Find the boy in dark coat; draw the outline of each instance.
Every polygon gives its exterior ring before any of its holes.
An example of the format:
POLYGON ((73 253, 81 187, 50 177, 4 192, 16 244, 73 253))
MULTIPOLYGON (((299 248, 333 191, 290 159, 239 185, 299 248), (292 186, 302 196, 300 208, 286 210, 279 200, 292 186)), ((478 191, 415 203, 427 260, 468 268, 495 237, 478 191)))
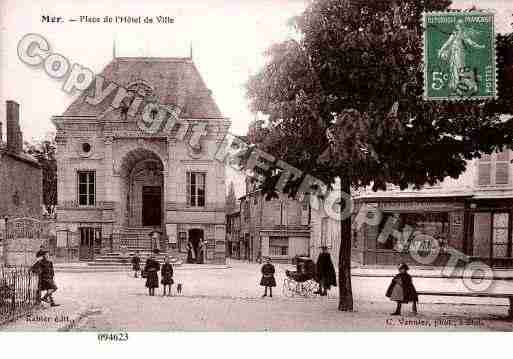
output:
POLYGON ((266 263, 262 266, 261 270, 262 276, 260 283, 260 285, 265 287, 265 291, 263 296, 261 297, 266 297, 267 295, 267 288, 269 288, 269 296, 272 297, 272 287, 276 287, 276 282, 274 276, 275 271, 275 267, 271 264, 271 260, 268 256, 266 259, 266 263))
POLYGON ((132 258, 131 260, 132 268, 134 272, 134 277, 137 278, 138 278, 138 272, 141 270, 140 265, 141 260, 139 256, 137 250, 136 252, 132 258))
POLYGON ((48 251, 41 250, 41 256, 43 257, 32 266, 32 271, 38 274, 39 279, 38 286, 38 292, 39 298, 43 291, 46 291, 46 295, 39 300, 47 302, 53 307, 60 305, 56 304, 53 299, 53 293, 58 289, 54 281, 54 274, 53 263, 49 259, 48 251))
POLYGON ((173 268, 171 263, 170 262, 169 256, 165 256, 165 263, 162 265, 161 270, 161 275, 162 277, 161 282, 163 286, 163 296, 167 295, 166 294, 166 287, 168 287, 168 295, 171 296, 171 287, 174 282, 173 279, 173 268))
POLYGON ((386 295, 388 297, 393 301, 396 301, 397 305, 395 312, 390 315, 401 315, 401 307, 402 303, 412 302, 412 310, 414 314, 417 314, 417 309, 418 295, 416 290, 412 282, 412 278, 407 272, 409 268, 407 264, 404 263, 399 266, 399 273, 393 278, 391 283, 387 290, 386 295))
POLYGON ((144 270, 146 274, 146 286, 149 290, 149 295, 154 297, 155 292, 155 288, 159 288, 158 272, 160 269, 160 263, 154 259, 154 255, 152 253, 148 259, 147 259, 144 270))
POLYGON ((322 296, 326 296, 328 291, 332 286, 336 286, 336 274, 334 266, 332 262, 331 257, 326 246, 321 247, 322 250, 318 258, 316 266, 316 277, 319 284, 319 290, 314 293, 319 294, 322 296))

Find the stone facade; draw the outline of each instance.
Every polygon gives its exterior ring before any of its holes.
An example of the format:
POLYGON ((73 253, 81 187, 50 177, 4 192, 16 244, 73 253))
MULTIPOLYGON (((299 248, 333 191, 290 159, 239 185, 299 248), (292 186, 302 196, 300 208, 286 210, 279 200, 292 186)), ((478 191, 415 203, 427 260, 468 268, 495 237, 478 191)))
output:
POLYGON ((240 248, 243 238, 241 235, 241 220, 240 211, 239 210, 227 214, 226 218, 227 216, 226 224, 227 222, 226 233, 227 256, 237 259, 241 259, 241 253, 240 248))
POLYGON ((300 202, 280 193, 279 197, 268 201, 261 191, 247 185, 247 194, 240 198, 241 204, 241 224, 239 250, 241 258, 255 261, 268 256, 275 261, 290 262, 295 255, 310 255, 310 244, 309 207, 307 202, 300 202))
POLYGON ((318 198, 315 208, 311 208, 311 219, 310 224, 311 228, 310 251, 310 255, 312 259, 316 260, 321 252, 321 247, 326 246, 331 255, 334 266, 338 267, 338 260, 340 245, 340 228, 341 223, 338 219, 330 217, 326 212, 324 208, 324 201, 318 198))
POLYGON ((215 160, 212 155, 226 133, 229 122, 219 111, 191 59, 161 58, 115 58, 104 70, 101 75, 105 80, 112 81, 140 95, 138 88, 146 87, 145 100, 180 107, 179 124, 171 125, 166 123, 157 131, 151 133, 140 126, 141 112, 132 117, 124 116, 122 111, 109 109, 104 103, 93 106, 84 101, 85 93, 74 102, 62 116, 54 116, 53 121, 57 128, 58 177, 57 242, 63 244, 65 236, 71 234, 73 245, 83 248, 81 258, 88 259, 95 255, 123 249, 150 249, 149 231, 156 229, 162 231, 161 248, 176 256, 185 256, 186 246, 193 231, 207 242, 206 263, 220 263, 225 261, 225 169, 224 164, 215 160), (192 129, 197 125, 206 126, 206 134, 201 137, 199 149, 191 146, 192 129), (204 192, 202 203, 191 203, 189 192, 201 187, 204 192), (201 176, 204 186, 192 187, 191 174, 201 176), (87 254, 87 246, 94 248, 87 254))
POLYGON ((42 170, 38 163, 33 157, 28 155, 23 152, 22 143, 22 136, 19 124, 19 105, 13 101, 7 101, 6 111, 7 115, 7 140, 5 144, 0 136, 0 218, 34 217, 39 218, 42 213, 42 170))

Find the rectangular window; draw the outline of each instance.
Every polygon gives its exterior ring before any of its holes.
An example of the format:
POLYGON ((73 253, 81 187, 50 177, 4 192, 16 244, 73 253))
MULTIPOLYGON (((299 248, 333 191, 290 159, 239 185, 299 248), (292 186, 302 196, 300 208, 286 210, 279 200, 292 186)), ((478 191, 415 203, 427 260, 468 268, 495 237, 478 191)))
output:
POLYGON ((248 223, 250 219, 250 205, 248 197, 244 202, 243 205, 244 218, 246 223, 248 223))
POLYGON ((288 249, 289 245, 287 237, 281 237, 271 236, 269 239, 269 252, 271 256, 287 256, 288 254, 288 249))
POLYGON ((491 185, 491 163, 487 163, 481 162, 480 164, 479 162, 478 173, 479 171, 478 180, 478 184, 481 186, 491 185))
POLYGON ((506 212, 475 212, 474 217, 473 244, 473 250, 472 255, 478 257, 489 258, 491 254, 492 258, 504 258, 510 256, 509 249, 511 246, 510 239, 508 238, 510 214, 506 212))
POLYGON ((77 171, 78 187, 78 197, 79 205, 84 206, 95 206, 95 171, 77 171))
POLYGON ((433 238, 437 240, 439 247, 443 249, 447 248, 449 233, 449 214, 446 212, 423 212, 419 213, 384 213, 382 220, 378 228, 379 232, 377 243, 377 249, 390 249, 406 251, 412 246, 412 248, 425 248, 431 244, 429 238, 433 238), (392 233, 396 233, 395 237, 392 233), (389 224, 386 223, 390 220, 389 224))
POLYGON ((483 154, 478 161, 478 186, 501 185, 507 185, 510 181, 509 175, 511 170, 510 155, 510 150, 504 150, 504 151, 491 154, 492 155, 483 154))
POLYGON ((492 252, 494 258, 508 257, 508 233, 509 213, 493 213, 493 224, 492 239, 493 247, 492 252))
POLYGON ((206 174, 201 172, 187 172, 187 176, 186 180, 187 184, 187 205, 193 207, 205 207, 205 190, 206 174))
POLYGON ((495 183, 498 185, 507 185, 509 182, 509 172, 511 168, 510 160, 509 155, 509 150, 505 150, 496 154, 495 165, 495 183))

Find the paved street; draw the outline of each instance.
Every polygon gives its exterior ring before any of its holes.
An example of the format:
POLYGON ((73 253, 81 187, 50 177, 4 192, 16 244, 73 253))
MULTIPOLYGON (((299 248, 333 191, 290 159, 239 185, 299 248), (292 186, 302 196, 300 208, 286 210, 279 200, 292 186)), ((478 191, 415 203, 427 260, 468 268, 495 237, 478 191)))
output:
MULTIPOLYGON (((512 330, 512 323, 504 320, 508 308, 506 299, 489 299, 428 297, 421 299, 419 316, 411 316, 410 305, 406 306, 403 317, 392 317, 388 315, 395 305, 383 296, 391 278, 353 277, 353 287, 355 302, 355 312, 347 313, 337 311, 336 289, 332 289, 330 297, 290 298, 283 296, 281 289, 286 265, 276 265, 278 286, 272 298, 261 298, 262 289, 259 285, 259 265, 232 261, 228 269, 195 269, 178 268, 175 272, 175 282, 184 283, 183 295, 174 297, 148 296, 143 280, 132 278, 129 272, 93 273, 69 273, 57 272, 56 280, 60 288, 55 297, 62 307, 45 309, 35 313, 31 319, 23 318, 7 326, 5 330, 55 330, 60 327, 55 324, 56 317, 65 321, 74 313, 81 313, 83 319, 69 326, 71 330, 115 331, 122 330, 131 331, 210 330, 261 331, 269 330, 286 331, 317 330, 322 331, 351 330, 512 330), (52 319, 54 323, 46 324, 39 317, 52 319)), ((449 280, 437 278, 413 278, 418 290, 438 289, 465 290, 461 280, 449 280)), ((513 282, 501 281, 496 284, 498 290, 507 290, 513 292, 513 282)))

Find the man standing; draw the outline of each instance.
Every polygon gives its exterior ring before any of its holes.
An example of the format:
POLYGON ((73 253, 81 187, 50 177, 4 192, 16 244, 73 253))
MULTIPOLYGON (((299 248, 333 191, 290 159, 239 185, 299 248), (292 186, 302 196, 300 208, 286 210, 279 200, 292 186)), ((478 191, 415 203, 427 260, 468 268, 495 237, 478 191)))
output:
POLYGON ((314 293, 319 294, 322 296, 326 296, 328 291, 331 286, 336 286, 336 276, 335 269, 332 262, 331 257, 326 246, 322 246, 321 249, 322 250, 318 258, 316 268, 317 274, 316 272, 317 281, 319 284, 319 290, 314 293))
POLYGON ((149 235, 151 239, 151 251, 157 254, 160 253, 161 250, 160 245, 160 236, 163 233, 157 230, 154 230, 150 232, 149 235))
POLYGON ((60 306, 54 302, 52 294, 57 290, 54 280, 54 274, 53 263, 49 259, 49 255, 47 250, 41 250, 42 258, 33 265, 32 270, 37 273, 39 277, 38 290, 40 294, 44 291, 47 293, 40 300, 50 303, 51 307, 60 306))

